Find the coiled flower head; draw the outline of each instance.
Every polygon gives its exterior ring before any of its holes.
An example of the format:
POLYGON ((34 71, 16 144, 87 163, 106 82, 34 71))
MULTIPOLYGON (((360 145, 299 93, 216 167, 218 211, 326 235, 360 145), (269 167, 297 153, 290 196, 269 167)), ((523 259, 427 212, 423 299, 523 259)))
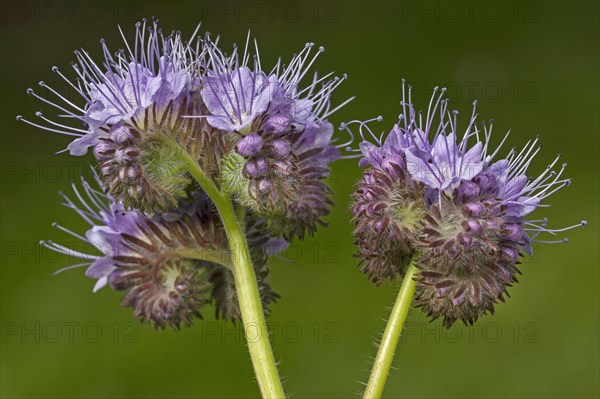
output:
POLYGON ((71 100, 43 83, 47 96, 28 90, 31 95, 61 111, 74 125, 62 124, 36 113, 43 121, 42 125, 18 116, 22 121, 46 130, 76 137, 67 148, 73 156, 85 155, 90 148, 97 161, 96 170, 101 192, 82 182, 88 200, 76 190, 79 206, 67 198, 67 204, 92 225, 85 237, 71 233, 101 251, 98 256, 72 250, 52 242, 44 242, 47 247, 87 259, 87 275, 97 279, 96 289, 108 284, 114 289, 126 291, 122 304, 132 308, 136 317, 158 327, 189 325, 206 302, 213 302, 218 317, 236 319, 240 313, 221 219, 224 201, 231 200, 236 213, 245 214, 246 233, 262 299, 265 305, 279 298, 268 285, 267 257, 285 246, 288 239, 313 234, 331 208, 331 191, 326 181, 331 163, 341 156, 333 141, 333 128, 326 118, 346 103, 332 108, 331 95, 346 77, 316 76, 305 85, 306 76, 323 48, 316 50, 311 42, 285 66, 280 60, 270 72, 263 71, 258 51, 251 57, 248 37, 243 53, 235 46, 231 55, 224 53, 208 34, 197 37, 197 30, 187 43, 178 31, 164 36, 155 21, 148 25, 146 20, 136 25, 135 41, 113 55, 102 39, 103 62, 96 64, 86 51, 76 51, 75 80, 69 79, 57 68, 52 69, 81 97, 81 101, 71 100))
POLYGON ((257 214, 269 220, 276 229, 287 238, 303 237, 305 233, 313 234, 323 215, 328 214, 331 205, 330 190, 324 181, 330 172, 329 164, 339 158, 339 151, 333 144, 333 128, 326 118, 346 103, 332 109, 330 105, 332 92, 347 78, 331 78, 331 73, 321 78, 315 76, 307 87, 299 87, 323 47, 314 53, 314 44, 310 43, 284 67, 280 60, 269 74, 262 72, 259 55, 255 55, 252 70, 249 65, 250 56, 246 46, 243 54, 239 54, 236 47, 231 55, 225 54, 205 38, 208 70, 202 80, 202 98, 211 114, 206 118, 209 124, 235 138, 235 147, 224 157, 221 181, 224 188, 235 195, 237 200, 257 214))
POLYGON ((98 169, 109 193, 128 207, 144 209, 148 211, 164 210, 186 196, 191 182, 182 162, 180 152, 187 152, 191 158, 197 158, 202 149, 205 122, 194 119, 185 119, 184 115, 201 113, 202 106, 198 99, 198 73, 191 69, 190 47, 182 41, 180 32, 164 37, 155 20, 149 28, 145 20, 136 25, 135 44, 131 46, 124 37, 126 49, 112 54, 103 39, 101 43, 104 59, 99 66, 85 50, 75 51, 77 62, 72 64, 76 77, 75 81, 71 80, 56 67, 51 68, 83 99, 83 105, 78 105, 44 83, 39 84, 52 96, 58 98, 60 102, 45 98, 28 88, 28 93, 56 108, 68 118, 80 124, 79 126, 55 122, 37 113, 45 124, 38 124, 20 117, 17 118, 45 130, 77 138, 67 146, 71 154, 77 156, 85 155, 90 147, 98 163, 98 169))
MULTIPOLYGON (((217 315, 234 319, 238 317, 239 313, 222 311, 230 305, 232 286, 221 284, 219 276, 231 276, 230 259, 225 235, 219 218, 208 199, 202 194, 194 195, 177 209, 161 215, 149 215, 137 210, 129 210, 110 196, 95 188, 82 178, 81 187, 73 186, 79 204, 64 195, 65 205, 77 212, 92 227, 82 236, 56 224, 59 229, 97 249, 102 255, 92 255, 82 251, 77 251, 51 241, 42 242, 46 247, 64 254, 81 258, 86 261, 74 267, 87 267, 86 276, 96 279, 94 292, 107 285, 116 290, 125 292, 121 305, 133 309, 135 317, 160 329, 168 326, 177 329, 182 325, 189 326, 195 318, 200 317, 200 309, 207 303, 214 302, 217 310, 217 315)), ((249 241, 253 257, 266 305, 278 297, 271 289, 267 281, 266 254, 273 254, 285 247, 285 241, 271 239, 263 233, 255 233, 255 239, 249 241)), ((257 220, 250 218, 248 223, 261 224, 257 220)))
POLYGON ((250 36, 242 53, 235 47, 230 55, 223 52, 208 34, 203 37, 192 35, 190 42, 184 42, 179 32, 164 36, 155 21, 149 27, 145 20, 136 25, 135 42, 131 45, 125 40, 125 49, 112 54, 102 40, 104 59, 101 67, 84 51, 76 51, 77 63, 72 64, 77 77, 75 83, 53 68, 83 100, 83 106, 66 98, 42 82, 49 96, 57 96, 61 102, 53 102, 30 89, 28 93, 51 105, 82 126, 68 126, 38 115, 46 124, 37 124, 20 116, 17 118, 45 130, 77 137, 67 147, 72 155, 84 155, 90 147, 98 163, 98 170, 108 193, 126 207, 153 213, 163 212, 198 190, 189 173, 189 163, 197 163, 203 173, 225 191, 233 193, 238 202, 251 209, 254 215, 268 219, 274 234, 292 238, 312 234, 331 208, 330 189, 325 180, 330 172, 329 164, 341 156, 333 141, 333 129, 327 118, 351 99, 336 107, 331 107, 331 94, 347 77, 315 76, 309 84, 303 84, 322 48, 315 51, 311 42, 285 66, 280 60, 270 72, 263 71, 257 49, 253 58, 249 52, 250 36))
POLYGON ((470 324, 487 312, 493 313, 495 302, 505 300, 508 287, 517 281, 519 258, 525 254, 532 254, 532 242, 567 242, 538 240, 540 233, 555 234, 587 223, 556 230, 548 229, 545 220, 531 220, 527 218, 550 195, 571 183, 562 177, 566 164, 555 172, 560 155, 536 179, 527 175, 528 167, 540 149, 537 138, 531 141, 519 152, 511 150, 505 159, 495 160, 502 144, 493 152, 488 151, 494 121, 482 124, 482 130, 476 123, 476 101, 465 134, 458 140, 457 111, 450 112, 443 90, 435 89, 426 115, 416 112, 411 100, 411 87, 403 84, 403 111, 398 122, 385 139, 374 134, 365 122, 353 121, 340 127, 352 134, 349 125, 357 123, 362 141, 359 150, 362 156, 359 164, 367 168, 354 196, 355 234, 363 270, 377 285, 388 277, 393 279, 404 273, 408 260, 415 256, 419 274, 414 303, 432 318, 442 318, 445 326, 449 327, 458 319, 470 324))

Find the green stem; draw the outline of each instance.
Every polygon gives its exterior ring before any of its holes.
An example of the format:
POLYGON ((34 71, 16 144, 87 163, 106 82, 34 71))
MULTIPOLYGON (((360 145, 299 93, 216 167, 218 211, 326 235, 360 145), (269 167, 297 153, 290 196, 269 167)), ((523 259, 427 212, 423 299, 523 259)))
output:
MULTIPOLYGON (((229 244, 238 301, 248 347, 256 378, 263 398, 284 398, 285 394, 280 379, 270 342, 260 295, 243 224, 236 215, 231 197, 227 194, 220 191, 211 179, 204 172, 197 163, 186 151, 182 150, 182 159, 186 164, 188 170, 198 182, 214 203, 222 220, 229 244)), ((240 216, 246 213, 240 212, 240 216)))
POLYGON ((255 373, 263 398, 284 398, 285 396, 276 365, 270 342, 255 273, 253 267, 245 234, 237 218, 230 199, 226 199, 222 205, 218 206, 228 239, 232 256, 237 297, 244 327, 247 342, 255 373))
POLYGON ((395 303, 383 335, 366 389, 363 398, 366 399, 374 399, 381 398, 390 369, 399 338, 411 304, 415 291, 417 270, 414 264, 418 255, 415 253, 408 267, 395 303))
POLYGON ((203 249, 201 250, 184 250, 170 251, 163 254, 165 257, 170 256, 174 256, 191 259, 206 261, 217 264, 232 270, 232 266, 230 257, 230 253, 224 250, 203 249))

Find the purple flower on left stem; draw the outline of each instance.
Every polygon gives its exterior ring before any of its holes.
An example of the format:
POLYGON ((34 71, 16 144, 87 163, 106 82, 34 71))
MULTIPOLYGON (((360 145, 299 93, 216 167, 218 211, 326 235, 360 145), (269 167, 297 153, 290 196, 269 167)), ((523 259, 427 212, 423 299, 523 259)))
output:
POLYGON ((231 195, 235 209, 244 215, 245 230, 261 296, 265 305, 279 298, 268 285, 268 256, 282 250, 291 238, 313 234, 332 205, 330 189, 326 182, 330 166, 340 155, 333 137, 333 129, 327 118, 340 107, 331 107, 331 94, 346 77, 318 76, 302 88, 303 81, 321 51, 310 43, 285 66, 279 61, 270 72, 263 71, 257 49, 251 62, 249 35, 243 53, 235 47, 231 55, 225 54, 209 36, 196 36, 197 30, 186 43, 178 31, 164 36, 157 23, 137 23, 133 42, 125 40, 124 49, 112 54, 105 42, 101 41, 103 60, 97 64, 85 50, 75 52, 74 79, 69 78, 56 67, 52 68, 75 93, 79 100, 69 99, 41 81, 44 95, 29 88, 28 93, 58 110, 65 123, 47 118, 39 112, 40 123, 18 116, 19 120, 42 129, 75 138, 66 148, 72 155, 81 156, 91 150, 97 161, 96 175, 101 191, 82 180, 83 190, 73 187, 79 204, 65 196, 66 204, 91 225, 84 236, 57 225, 62 230, 95 247, 99 255, 75 251, 49 240, 42 244, 59 252, 82 258, 86 262, 75 266, 87 267, 86 275, 97 280, 95 291, 106 285, 126 292, 122 304, 132 308, 136 317, 157 327, 189 325, 206 302, 213 302, 218 316, 235 320, 240 314, 223 225, 204 189, 231 195))
POLYGON ((182 41, 180 32, 164 36, 155 21, 149 27, 145 21, 136 25, 135 44, 130 45, 125 39, 125 49, 112 54, 103 39, 101 43, 104 60, 99 66, 85 50, 75 51, 77 62, 72 64, 76 78, 71 80, 56 67, 51 68, 83 99, 83 105, 78 105, 44 83, 39 84, 48 92, 48 99, 29 89, 28 93, 59 110, 71 123, 60 123, 47 118, 39 112, 35 114, 42 120, 42 124, 19 117, 23 121, 48 131, 76 137, 67 147, 71 154, 77 156, 85 155, 90 147, 98 163, 98 170, 109 192, 127 206, 152 210, 164 210, 186 196, 191 182, 176 150, 163 145, 164 140, 173 140, 193 157, 197 157, 201 149, 202 121, 182 118, 186 114, 200 113, 200 105, 194 94, 198 89, 197 75, 190 67, 190 47, 182 41))
MULTIPOLYGON (((43 245, 57 252, 83 259, 83 263, 73 265, 59 271, 80 267, 87 267, 85 275, 96 280, 94 292, 107 285, 116 290, 125 292, 121 305, 133 308, 135 317, 160 329, 168 326, 178 329, 182 325, 190 325, 194 319, 200 317, 200 309, 210 303, 214 303, 218 316, 234 319, 239 317, 227 243, 222 224, 211 203, 204 196, 198 196, 178 209, 162 215, 149 215, 137 210, 128 210, 122 204, 93 186, 82 178, 80 186, 71 185, 77 201, 63 194, 65 205, 73 210, 91 226, 83 236, 58 224, 54 226, 88 245, 92 253, 72 249, 52 241, 42 241, 43 245)), ((267 257, 286 248, 285 241, 270 239, 263 229, 263 222, 250 216, 248 220, 249 242, 261 294, 265 306, 279 297, 268 285, 267 257)))

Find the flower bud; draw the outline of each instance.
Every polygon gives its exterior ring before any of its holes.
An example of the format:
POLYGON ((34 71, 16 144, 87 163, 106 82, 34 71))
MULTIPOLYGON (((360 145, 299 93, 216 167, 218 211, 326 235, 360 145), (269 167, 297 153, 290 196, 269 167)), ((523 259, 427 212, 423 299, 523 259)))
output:
POLYGON ((258 179, 265 176, 268 171, 268 166, 266 160, 263 158, 257 158, 252 160, 247 161, 244 166, 244 177, 251 179, 258 179))
POLYGON ((507 240, 516 242, 520 239, 523 234, 523 230, 521 226, 517 224, 515 224, 509 223, 504 225, 503 233, 503 237, 507 240))
POLYGON ((493 194, 497 191, 498 187, 498 183, 497 179, 495 175, 489 172, 482 172, 476 176, 473 180, 479 187, 482 195, 486 195, 493 194))
POLYGON ((465 216, 470 217, 476 217, 474 218, 480 217, 484 215, 486 211, 486 207, 482 203, 472 202, 467 204, 463 206, 462 211, 465 216))
POLYGON ((285 157, 289 154, 291 150, 289 142, 285 140, 277 139, 279 140, 274 140, 269 144, 268 151, 270 155, 277 157, 285 157))
POLYGON ((167 260, 159 265, 156 269, 152 268, 148 270, 140 269, 136 267, 128 268, 123 266, 109 276, 109 283, 114 290, 128 290, 120 303, 124 306, 134 308, 134 316, 144 322, 149 322, 157 329, 162 329, 168 326, 178 330, 181 324, 189 326, 195 318, 201 317, 199 310, 208 300, 207 296, 210 287, 206 271, 196 266, 195 261, 187 259, 178 258, 167 260))
POLYGON ((358 184, 358 189, 353 195, 354 203, 352 209, 354 215, 353 219, 355 223, 354 233, 359 252, 356 256, 361 260, 361 269, 375 284, 379 285, 387 278, 394 280, 398 275, 402 275, 413 253, 411 245, 415 238, 417 228, 425 207, 418 189, 406 181, 405 173, 399 169, 394 180, 382 170, 375 168, 365 170, 363 180, 358 184))
POLYGON ((139 208, 149 211, 161 211, 177 204, 179 200, 187 196, 186 191, 191 183, 179 151, 160 142, 142 136, 134 130, 122 125, 114 125, 110 132, 110 138, 103 139, 94 149, 94 154, 99 163, 98 168, 110 194, 122 201, 126 207, 139 208))
POLYGON ((482 228, 478 221, 474 219, 468 219, 464 221, 463 221, 461 225, 462 225, 463 229, 467 232, 474 235, 478 235, 482 232, 482 228))
POLYGON ((262 138, 256 133, 250 133, 250 134, 241 139, 238 143, 236 147, 238 153, 244 157, 248 157, 257 155, 262 148, 263 144, 262 138))
POLYGON ((266 131, 276 133, 281 133, 288 129, 291 123, 291 119, 289 115, 283 114, 275 114, 268 117, 264 123, 263 127, 266 131))
POLYGON ((513 280, 519 255, 516 249, 520 237, 518 225, 505 222, 501 215, 494 214, 490 209, 496 206, 497 202, 485 197, 460 194, 451 198, 443 196, 438 204, 432 205, 420 223, 420 234, 414 245, 421 254, 416 264, 420 271, 415 300, 415 304, 432 318, 442 318, 444 326, 449 327, 458 319, 468 324, 472 324, 482 315, 488 312, 493 312, 496 301, 503 299, 509 285, 513 280), (463 200, 476 201, 463 205, 463 200))
POLYGON ((455 196, 460 203, 466 203, 475 200, 478 196, 480 192, 480 187, 476 183, 469 181, 463 181, 455 191, 455 196))
POLYGON ((256 213, 267 216, 283 215, 298 191, 301 177, 295 157, 290 153, 291 147, 286 138, 276 138, 272 135, 266 134, 260 136, 254 132, 239 141, 236 147, 237 151, 227 155, 222 162, 222 179, 224 189, 235 194, 237 199, 256 213))

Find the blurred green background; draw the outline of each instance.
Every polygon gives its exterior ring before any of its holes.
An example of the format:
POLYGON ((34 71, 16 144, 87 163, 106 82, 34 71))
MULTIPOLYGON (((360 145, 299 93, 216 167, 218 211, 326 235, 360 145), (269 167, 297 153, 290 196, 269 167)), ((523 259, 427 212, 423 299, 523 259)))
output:
MULTIPOLYGON (((391 127, 399 113, 401 78, 405 78, 415 85, 415 101, 425 108, 432 86, 445 85, 465 119, 474 98, 479 98, 480 119, 496 118, 496 144, 506 130, 513 129, 506 150, 540 133, 545 147, 533 168, 539 171, 559 153, 563 153, 573 185, 551 198, 552 206, 537 213, 559 228, 587 219, 590 226, 569 232, 569 245, 545 245, 523 265, 521 282, 509 291, 513 297, 471 329, 460 325, 446 332, 438 322, 429 323, 417 310, 411 311, 385 393, 386 397, 449 398, 496 398, 599 397, 599 261, 598 238, 599 30, 599 3, 595 1, 393 2, 299 1, 282 2, 86 1, 3 1, 2 5, 1 52, 1 246, 1 395, 8 398, 143 397, 161 398, 256 397, 258 393, 239 326, 215 322, 212 309, 204 310, 205 320, 181 332, 154 332, 150 327, 133 324, 131 311, 118 305, 121 294, 106 290, 92 295, 93 281, 84 277, 81 269, 52 277, 52 272, 75 262, 37 247, 39 239, 73 242, 50 225, 55 221, 76 230, 86 225, 60 203, 58 196, 91 158, 75 159, 66 154, 52 155, 67 145, 67 138, 41 131, 14 120, 17 113, 32 117, 37 109, 49 110, 24 92, 39 81, 59 82, 50 69, 55 64, 67 72, 75 48, 85 47, 97 55, 101 36, 115 49, 121 46, 117 23, 129 36, 137 19, 156 16, 165 30, 177 29, 190 34, 201 19, 205 30, 222 35, 223 43, 242 42, 249 28, 258 39, 264 66, 300 50, 307 40, 327 47, 315 66, 321 72, 348 73, 350 79, 339 88, 337 101, 357 94, 357 99, 331 118, 334 123, 383 115, 385 122, 374 125, 378 132, 391 127)), ((354 160, 339 162, 332 177, 337 207, 316 237, 292 246, 284 259, 273 260, 272 284, 283 297, 272 309, 273 344, 288 393, 297 398, 356 398, 367 378, 375 340, 380 335, 397 287, 388 283, 376 288, 357 270, 348 208, 349 194, 361 173, 354 160)))

